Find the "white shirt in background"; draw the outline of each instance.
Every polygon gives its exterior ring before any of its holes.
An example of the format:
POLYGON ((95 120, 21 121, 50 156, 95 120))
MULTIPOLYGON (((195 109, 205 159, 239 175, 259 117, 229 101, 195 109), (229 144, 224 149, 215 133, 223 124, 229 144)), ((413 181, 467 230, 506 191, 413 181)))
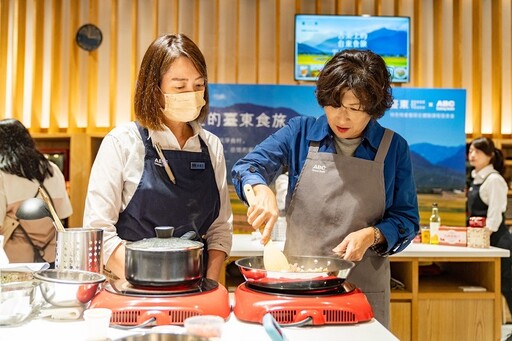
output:
POLYGON ((488 206, 486 222, 487 227, 494 232, 498 230, 503 218, 503 214, 506 210, 507 206, 507 200, 508 186, 504 178, 497 172, 495 170, 492 165, 489 165, 477 172, 474 169, 471 174, 474 179, 473 183, 476 185, 482 184, 479 191, 479 195, 482 201, 488 206))

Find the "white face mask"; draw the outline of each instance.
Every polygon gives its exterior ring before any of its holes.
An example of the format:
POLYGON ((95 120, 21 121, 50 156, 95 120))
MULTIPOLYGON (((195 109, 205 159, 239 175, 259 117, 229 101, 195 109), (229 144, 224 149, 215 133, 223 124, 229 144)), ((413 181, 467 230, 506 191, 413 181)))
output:
POLYGON ((206 103, 204 99, 204 90, 200 91, 180 93, 176 94, 164 94, 165 100, 165 108, 161 110, 167 118, 173 121, 182 122, 190 122, 195 120, 199 115, 202 108, 206 103))

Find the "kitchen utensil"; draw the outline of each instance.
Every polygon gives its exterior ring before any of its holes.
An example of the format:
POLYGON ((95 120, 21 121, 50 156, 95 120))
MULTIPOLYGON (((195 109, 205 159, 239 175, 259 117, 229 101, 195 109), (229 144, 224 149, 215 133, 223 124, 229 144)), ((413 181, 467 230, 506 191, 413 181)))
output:
MULTIPOLYGON (((274 244, 270 238, 269 241, 264 245, 263 260, 264 258, 265 269, 272 271, 287 271, 289 268, 289 263, 286 257, 282 251, 276 246, 274 244)), ((244 185, 244 191, 245 195, 250 206, 254 204, 255 196, 251 185, 244 185)))
POLYGON ((158 237, 145 239, 138 241, 126 243, 125 248, 125 278, 132 284, 138 286, 163 286, 182 285, 196 282, 202 278, 202 267, 203 243, 187 239, 195 237, 195 233, 187 233, 180 238, 172 237, 175 228, 162 226, 154 228, 158 237))
POLYGON ((265 289, 271 289, 275 291, 298 292, 310 290, 323 290, 337 287, 344 282, 351 270, 355 266, 353 262, 333 257, 326 257, 290 256, 289 261, 297 271, 268 271, 263 257, 258 256, 238 259, 235 263, 239 268, 246 281, 252 286, 265 289))
POLYGON ((43 218, 48 217, 52 220, 54 226, 57 232, 65 230, 58 216, 52 214, 48 206, 43 199, 39 198, 30 198, 23 201, 16 212, 16 218, 24 220, 34 220, 43 218))
POLYGON ((47 302, 55 306, 64 307, 78 307, 86 305, 95 295, 100 284, 106 280, 105 276, 98 273, 79 270, 55 269, 39 271, 34 273, 34 277, 40 281, 40 287, 42 295, 47 302))
POLYGON ((102 253, 103 229, 81 228, 71 228, 57 233, 56 252, 56 258, 55 263, 57 269, 72 270, 80 270, 101 273, 103 269, 102 253))
POLYGON ((155 143, 155 145, 154 146, 167 174, 169 178, 173 184, 176 184, 175 176, 174 175, 168 163, 168 162, 163 153, 161 147, 159 143, 155 143))
POLYGON ((288 339, 285 335, 280 326, 274 318, 270 313, 266 313, 263 318, 262 320, 262 324, 267 334, 270 338, 273 341, 287 341, 288 339))
POLYGON ((201 315, 187 318, 184 322, 184 326, 188 334, 209 338, 221 338, 223 326, 225 321, 221 317, 213 315, 201 315))
POLYGON ((53 220, 54 224, 58 232, 66 231, 54 207, 51 199, 45 189, 44 189, 40 186, 38 189, 39 193, 48 207, 53 220))

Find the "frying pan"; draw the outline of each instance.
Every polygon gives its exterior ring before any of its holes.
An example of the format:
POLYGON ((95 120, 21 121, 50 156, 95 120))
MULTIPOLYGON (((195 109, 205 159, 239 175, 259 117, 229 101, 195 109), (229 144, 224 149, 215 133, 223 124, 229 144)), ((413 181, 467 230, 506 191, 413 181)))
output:
POLYGON ((340 286, 346 279, 355 264, 353 262, 333 257, 297 256, 289 256, 288 260, 290 264, 296 264, 302 271, 267 271, 264 266, 263 256, 240 258, 235 263, 239 268, 247 283, 254 287, 265 289, 288 291, 301 291, 334 288, 340 286))

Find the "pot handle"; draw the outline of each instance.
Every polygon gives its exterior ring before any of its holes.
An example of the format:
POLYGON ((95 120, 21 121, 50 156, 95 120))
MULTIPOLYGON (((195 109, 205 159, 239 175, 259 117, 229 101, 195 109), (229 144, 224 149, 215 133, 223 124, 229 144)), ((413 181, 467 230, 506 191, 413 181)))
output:
POLYGON ((194 231, 189 231, 187 232, 180 237, 180 239, 186 239, 191 240, 196 237, 196 232, 194 231))
POLYGON ((174 231, 174 227, 170 226, 157 226, 159 227, 155 227, 155 230, 157 238, 171 238, 173 235, 174 231))

